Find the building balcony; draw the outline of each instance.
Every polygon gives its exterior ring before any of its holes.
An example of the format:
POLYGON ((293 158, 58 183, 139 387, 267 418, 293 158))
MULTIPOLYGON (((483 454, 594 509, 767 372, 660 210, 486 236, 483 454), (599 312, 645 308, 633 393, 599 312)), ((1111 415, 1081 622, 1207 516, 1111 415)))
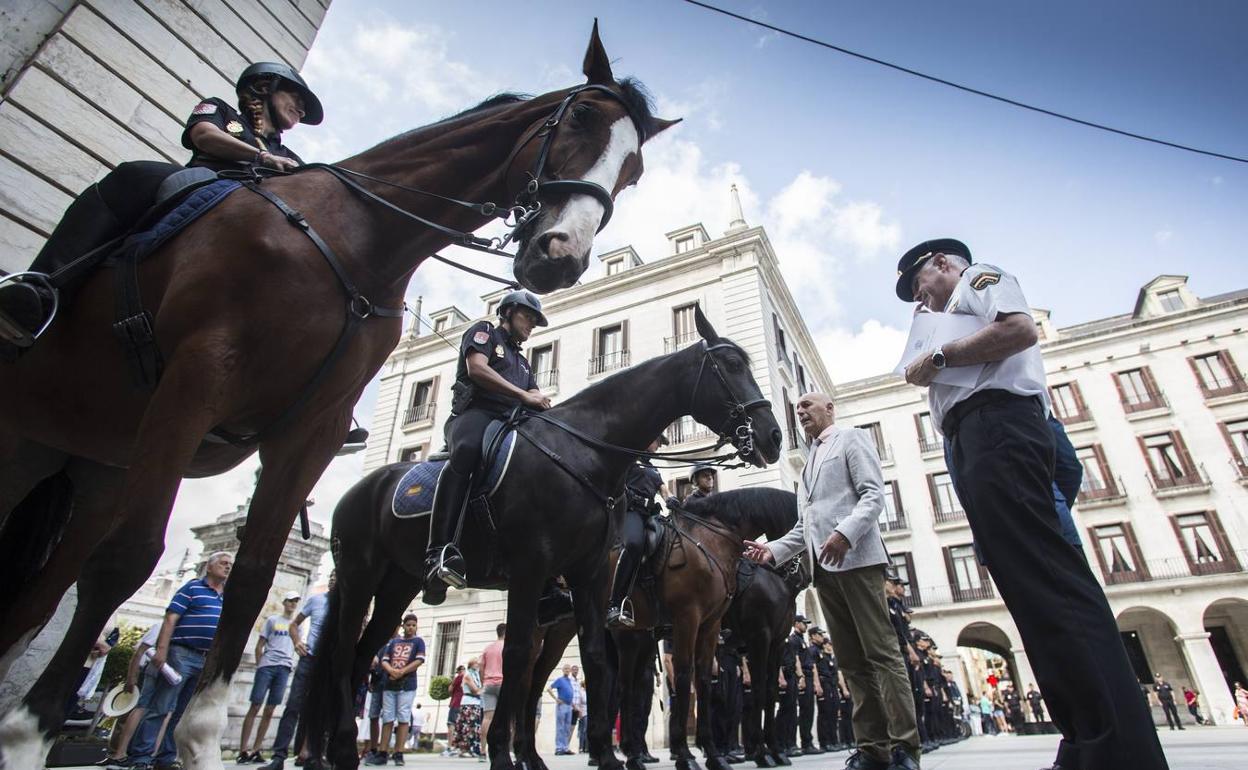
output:
POLYGON ((684 417, 671 425, 663 432, 670 445, 705 442, 715 439, 715 433, 701 424, 689 417, 684 417))
POLYGON ((891 465, 894 461, 893 451, 888 443, 883 445, 877 446, 877 451, 882 465, 891 465))
POLYGON ((945 585, 924 587, 921 601, 906 601, 912 607, 921 607, 925 609, 944 606, 996 599, 995 591, 990 581, 986 580, 978 586, 968 587, 945 585))
POLYGON ((1170 413, 1170 406, 1165 396, 1159 392, 1150 394, 1145 400, 1134 403, 1123 402, 1123 408, 1128 420, 1135 421, 1168 414, 1170 413))
POLYGON ((612 353, 590 358, 588 364, 588 375, 591 377, 611 370, 623 368, 629 366, 630 355, 628 350, 623 350, 612 353))
POLYGON ((1064 428, 1068 431, 1080 430, 1096 426, 1090 411, 1085 411, 1058 417, 1064 428))
POLYGON ((545 371, 536 372, 534 376, 539 389, 548 390, 557 389, 558 385, 559 369, 550 369, 545 371))
POLYGON ((1106 507, 1122 503, 1127 499, 1125 488, 1120 479, 1109 479, 1107 485, 1097 488, 1090 488, 1086 485, 1081 488, 1076 501, 1076 505, 1084 509, 1089 509, 1106 507))
POLYGON ((1211 488, 1211 483, 1205 473, 1203 463, 1191 474, 1175 477, 1157 476, 1151 473, 1147 474, 1154 495, 1160 499, 1175 497, 1206 492, 1211 488))
POLYGON ((668 354, 675 352, 701 339, 700 335, 696 331, 684 334, 667 337, 664 338, 664 351, 668 354))
POLYGON ((402 427, 408 427, 420 423, 433 421, 436 405, 433 401, 428 403, 418 404, 407 409, 404 413, 402 427))
POLYGON ((933 510, 933 520, 937 525, 944 524, 963 524, 967 523, 965 511, 961 509, 951 509, 937 508, 933 510))
POLYGON ((938 436, 927 437, 919 435, 919 444, 921 452, 924 456, 928 456, 938 453, 943 455, 943 440, 938 436))
POLYGON ((1248 393, 1248 383, 1241 375, 1220 377, 1211 383, 1202 383, 1201 388, 1205 399, 1216 399, 1237 394, 1248 393))
POLYGON ((1237 458, 1234 458, 1229 461, 1232 467, 1236 472, 1238 480, 1243 484, 1248 484, 1248 462, 1246 462, 1237 458))
POLYGON ((1223 574, 1233 574, 1243 572, 1245 563, 1248 559, 1248 551, 1228 553, 1225 558, 1219 557, 1193 562, 1181 557, 1148 560, 1131 570, 1123 570, 1103 575, 1106 586, 1113 586, 1184 579, 1223 574))
POLYGON ((878 521, 879 530, 882 534, 894 532, 904 531, 909 529, 909 525, 903 512, 899 512, 888 518, 881 517, 878 521))

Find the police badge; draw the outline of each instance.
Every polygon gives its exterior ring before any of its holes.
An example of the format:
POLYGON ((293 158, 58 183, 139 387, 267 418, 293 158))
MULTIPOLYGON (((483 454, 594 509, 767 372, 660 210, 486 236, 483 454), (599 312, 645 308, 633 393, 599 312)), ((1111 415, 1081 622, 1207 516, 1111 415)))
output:
POLYGON ((229 121, 226 126, 226 131, 231 134, 240 135, 244 132, 244 127, 239 121, 229 121))
POLYGON ((495 348, 495 355, 500 358, 502 358, 505 356, 505 352, 504 348, 501 344, 497 344, 495 348))

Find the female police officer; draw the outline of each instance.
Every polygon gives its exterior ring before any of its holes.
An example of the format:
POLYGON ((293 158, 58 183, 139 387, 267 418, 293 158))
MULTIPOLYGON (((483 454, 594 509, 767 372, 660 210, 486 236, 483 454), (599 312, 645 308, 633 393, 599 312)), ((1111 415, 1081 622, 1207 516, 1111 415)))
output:
MULTIPOLYGON (((611 596, 606 617, 607 626, 613 628, 630 628, 635 624, 627 598, 632 590, 641 561, 646 519, 660 511, 654 496, 659 493, 666 499, 668 495, 666 487, 657 469, 651 464, 650 459, 642 457, 628 469, 625 480, 627 507, 621 533, 621 548, 613 580, 611 596)), ((662 445, 667 443, 666 438, 661 435, 648 445, 647 452, 654 452, 662 445)))
POLYGON ((483 321, 469 328, 462 338, 456 380, 453 387, 452 412, 445 429, 450 450, 450 459, 439 477, 430 524, 430 541, 426 559, 427 576, 423 596, 425 604, 437 605, 444 601, 448 584, 460 588, 467 586, 465 561, 453 540, 470 490, 471 475, 480 456, 484 430, 490 421, 503 417, 517 405, 542 410, 550 408, 550 400, 540 392, 521 347, 535 327, 548 325, 538 298, 530 292, 521 290, 505 295, 498 306, 499 326, 483 321))
MULTIPOLYGON (((155 202, 158 187, 171 174, 183 168, 175 164, 155 161, 134 161, 122 163, 73 201, 27 272, 39 275, 25 275, 0 286, 0 343, 23 348, 33 344, 35 332, 43 327, 53 305, 53 290, 46 277, 100 245, 126 233, 155 202)), ((201 167, 216 171, 260 166, 286 171, 303 164, 296 154, 281 143, 281 133, 300 123, 318 125, 324 116, 321 103, 299 74, 287 64, 262 62, 248 66, 236 81, 237 110, 222 99, 212 98, 200 102, 190 113, 182 138, 182 145, 194 153, 186 167, 201 167)))

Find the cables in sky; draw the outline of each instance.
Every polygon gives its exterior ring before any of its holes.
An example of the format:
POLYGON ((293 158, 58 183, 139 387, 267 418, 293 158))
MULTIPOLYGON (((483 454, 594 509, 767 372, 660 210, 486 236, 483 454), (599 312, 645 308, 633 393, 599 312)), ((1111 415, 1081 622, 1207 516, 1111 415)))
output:
POLYGON ((1248 158, 1240 157, 1203 149, 1155 138, 1094 122, 1022 102, 928 74, 848 49, 746 16, 697 0, 683 0, 689 4, 796 39, 932 82, 1027 110, 1088 127, 1139 140, 1212 157, 1248 164, 1248 158))

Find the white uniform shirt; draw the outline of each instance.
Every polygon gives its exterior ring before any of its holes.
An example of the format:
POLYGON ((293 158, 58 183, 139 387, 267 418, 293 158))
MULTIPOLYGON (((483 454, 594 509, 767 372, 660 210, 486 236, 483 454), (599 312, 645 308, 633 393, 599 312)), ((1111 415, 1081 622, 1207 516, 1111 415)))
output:
MULTIPOLYGON (((1046 378, 1039 342, 1001 361, 986 363, 974 387, 969 388, 933 382, 929 387, 928 398, 933 423, 938 430, 942 429, 944 418, 955 405, 981 390, 996 389, 1026 396, 1040 396, 1047 414, 1051 407, 1046 385, 1046 378)), ((1015 277, 992 265, 976 264, 966 268, 943 311, 950 313, 975 315, 992 322, 1001 314, 1021 313, 1032 319, 1028 304, 1015 277)))

